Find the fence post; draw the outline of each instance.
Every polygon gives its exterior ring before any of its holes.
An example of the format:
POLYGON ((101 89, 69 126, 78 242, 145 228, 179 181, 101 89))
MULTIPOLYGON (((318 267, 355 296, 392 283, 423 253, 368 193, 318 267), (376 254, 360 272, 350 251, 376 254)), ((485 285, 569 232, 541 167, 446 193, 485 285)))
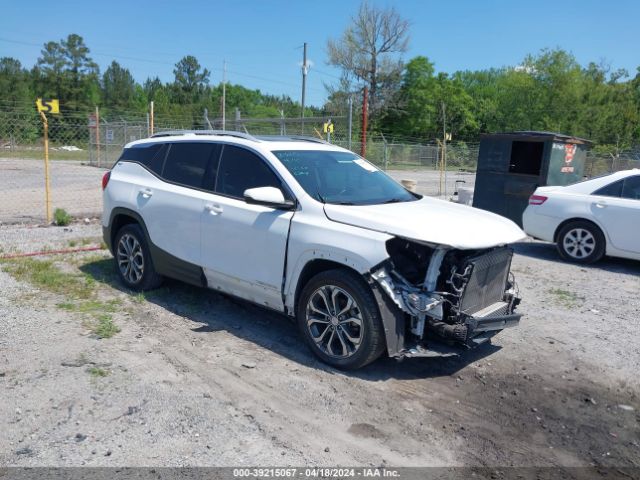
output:
POLYGON ((349 95, 348 102, 349 109, 348 110, 348 149, 351 150, 352 148, 352 116, 353 104, 352 97, 353 96, 349 95))
POLYGON ((362 120, 361 148, 360 156, 365 157, 366 155, 366 143, 367 121, 367 113, 368 93, 368 89, 365 85, 363 92, 362 120))
POLYGON ((150 103, 150 111, 149 115, 150 123, 149 122, 150 128, 150 135, 151 137, 154 133, 154 103, 152 100, 150 103))
MULTIPOLYGON (((107 122, 105 120, 105 149, 104 156, 105 162, 108 166, 109 162, 108 154, 109 138, 108 134, 109 132, 109 126, 107 122)), ((100 167, 103 165, 99 165, 100 167)))
POLYGON ((388 158, 387 145, 388 145, 385 137, 383 133, 380 133, 381 136, 383 141, 383 170, 386 171, 388 166, 388 158))
POLYGON ((100 125, 99 108, 97 105, 95 108, 96 127, 95 132, 96 130, 96 148, 97 164, 99 168, 101 166, 100 149, 100 125))

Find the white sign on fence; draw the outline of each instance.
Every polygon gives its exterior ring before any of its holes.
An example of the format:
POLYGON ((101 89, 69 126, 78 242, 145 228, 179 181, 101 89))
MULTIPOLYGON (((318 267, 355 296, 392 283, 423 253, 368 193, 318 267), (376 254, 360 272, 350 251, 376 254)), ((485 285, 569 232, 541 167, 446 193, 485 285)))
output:
POLYGON ((114 138, 114 131, 109 129, 107 129, 106 132, 106 141, 109 142, 113 142, 114 138))

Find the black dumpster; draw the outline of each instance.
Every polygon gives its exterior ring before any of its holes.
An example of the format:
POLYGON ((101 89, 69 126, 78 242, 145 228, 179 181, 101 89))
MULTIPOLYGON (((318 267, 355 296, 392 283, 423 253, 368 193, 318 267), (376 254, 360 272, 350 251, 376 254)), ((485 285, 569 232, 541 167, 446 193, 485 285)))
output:
POLYGON ((553 185, 566 185, 577 182, 583 178, 587 149, 590 144, 588 140, 550 132, 520 131, 482 135, 480 145, 473 201, 473 206, 479 208, 497 213, 510 219, 522 227, 522 214, 528 203, 528 198, 538 186, 553 185))

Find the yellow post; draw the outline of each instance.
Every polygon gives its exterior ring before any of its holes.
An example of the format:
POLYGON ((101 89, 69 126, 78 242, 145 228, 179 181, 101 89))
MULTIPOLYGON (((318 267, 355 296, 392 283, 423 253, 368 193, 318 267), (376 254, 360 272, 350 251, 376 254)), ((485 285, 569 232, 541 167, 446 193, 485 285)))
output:
POLYGON ((49 161, 49 154, 48 131, 48 123, 47 118, 43 111, 39 111, 43 122, 44 144, 44 159, 45 181, 45 193, 46 211, 46 215, 47 223, 51 223, 52 217, 50 191, 49 161))
POLYGON ((99 113, 99 108, 97 105, 95 108, 95 116, 96 124, 95 128, 96 136, 97 161, 98 166, 100 166, 100 133, 99 120, 100 122, 99 113))

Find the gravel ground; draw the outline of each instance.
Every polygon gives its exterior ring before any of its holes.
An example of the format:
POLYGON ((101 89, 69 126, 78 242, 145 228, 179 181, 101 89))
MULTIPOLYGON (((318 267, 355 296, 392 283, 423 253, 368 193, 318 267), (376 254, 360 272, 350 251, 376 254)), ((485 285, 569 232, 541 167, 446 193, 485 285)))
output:
MULTIPOLYGON (((159 291, 139 297, 119 288, 107 252, 57 256, 60 267, 93 280, 97 297, 122 302, 113 319, 122 331, 110 339, 98 339, 88 331, 82 313, 58 309, 65 296, 39 291, 0 271, 0 445, 0 466, 203 466, 234 465, 551 466, 639 466, 640 352, 639 314, 640 262, 607 259, 590 268, 560 262, 552 245, 536 242, 518 243, 513 266, 523 300, 520 310, 526 314, 520 326, 500 333, 491 344, 457 359, 413 359, 402 362, 382 358, 359 372, 344 373, 318 363, 302 343, 293 325, 284 317, 209 291, 169 282, 159 291)), ((2 247, 15 251, 33 233, 52 246, 68 244, 70 237, 100 238, 99 224, 61 229, 0 229, 2 247)))
MULTIPOLYGON (((43 223, 46 214, 44 186, 44 168, 42 160, 20 159, 0 159, 0 224, 30 224, 43 223)), ((100 214, 102 207, 101 179, 106 169, 84 165, 77 161, 67 161, 58 160, 50 162, 52 210, 62 208, 75 217, 95 217, 100 214)), ((440 174, 435 170, 388 170, 389 174, 398 181, 405 179, 417 181, 417 192, 426 195, 438 196, 440 186, 440 174)), ((465 186, 472 186, 475 181, 475 174, 460 172, 448 172, 446 179, 446 196, 450 197, 454 193, 456 180, 465 180, 465 186)))
MULTIPOLYGON (((43 160, 17 159, 0 159, 0 223, 23 223, 27 224, 42 223, 46 215, 44 182, 44 164, 43 160)), ((75 217, 89 217, 98 215, 102 209, 101 178, 106 170, 82 164, 76 161, 55 160, 50 162, 50 177, 52 210, 63 208, 75 217)))

